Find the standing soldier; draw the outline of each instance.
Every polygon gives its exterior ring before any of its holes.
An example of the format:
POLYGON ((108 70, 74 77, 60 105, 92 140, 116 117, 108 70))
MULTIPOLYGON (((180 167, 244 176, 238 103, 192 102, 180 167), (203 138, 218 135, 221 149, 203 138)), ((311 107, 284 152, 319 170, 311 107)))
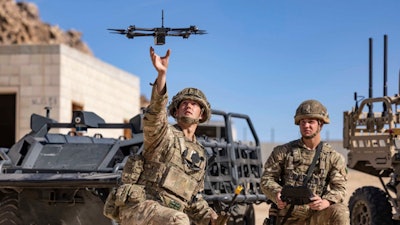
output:
POLYGON ((156 225, 160 224, 175 225, 189 225, 193 223, 199 225, 214 224, 218 216, 199 193, 203 190, 207 158, 205 150, 195 137, 195 132, 199 123, 206 122, 211 117, 210 105, 202 91, 195 88, 185 88, 174 96, 170 105, 166 107, 168 99, 166 81, 166 77, 170 53, 169 49, 164 57, 157 55, 151 46, 150 55, 154 67, 157 71, 158 75, 153 86, 150 104, 145 111, 143 120, 144 132, 143 170, 137 180, 133 184, 123 185, 118 189, 117 196, 126 196, 127 202, 120 208, 119 217, 121 225, 156 225), (175 118, 177 124, 171 126, 168 122, 168 113, 175 118))
POLYGON ((264 171, 261 181, 261 188, 264 193, 273 203, 271 207, 269 221, 267 218, 265 223, 275 220, 275 224, 308 225, 349 225, 349 212, 347 206, 343 203, 346 193, 347 172, 344 157, 332 148, 329 144, 321 142, 321 131, 324 124, 328 124, 330 121, 328 113, 325 107, 319 102, 315 100, 308 100, 301 103, 297 109, 294 118, 294 123, 300 127, 301 138, 279 146, 275 147, 266 162, 264 167, 264 171), (313 193, 309 203, 296 205, 286 201, 285 196, 280 195, 284 186, 295 187, 303 187, 309 190, 313 193), (277 212, 277 217, 272 218, 272 214, 274 207, 277 212))

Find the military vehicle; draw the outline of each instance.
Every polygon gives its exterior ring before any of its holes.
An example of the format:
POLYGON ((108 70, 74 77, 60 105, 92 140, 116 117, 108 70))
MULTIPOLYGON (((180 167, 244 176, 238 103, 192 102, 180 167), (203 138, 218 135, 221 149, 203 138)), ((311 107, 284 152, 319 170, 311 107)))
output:
POLYGON ((400 224, 400 151, 400 112, 397 107, 400 103, 400 97, 398 93, 393 96, 387 96, 387 71, 386 67, 387 63, 387 37, 385 34, 384 39, 384 68, 383 97, 372 97, 372 39, 370 39, 370 61, 369 84, 369 94, 368 98, 361 99, 356 93, 354 94, 355 106, 351 111, 345 111, 343 117, 344 121, 343 134, 343 147, 349 150, 348 155, 348 167, 374 176, 378 177, 382 187, 376 186, 366 186, 356 189, 349 199, 350 220, 352 225, 374 225, 383 224, 387 225, 400 224))
MULTIPOLYGON (((142 123, 142 114, 137 115, 131 119, 129 123, 107 123, 98 115, 92 112, 82 111, 74 111, 71 122, 61 123, 51 119, 47 110, 46 116, 31 114, 31 131, 9 149, 0 148, 0 225, 12 224, 19 225, 33 224, 38 225, 95 224, 99 225, 108 224, 118 224, 102 215, 104 203, 111 189, 120 184, 122 170, 128 157, 141 152, 143 142, 142 123), (104 137, 100 130, 104 129, 115 129, 130 130, 128 137, 104 137)), ((206 148, 209 156, 205 186, 204 197, 217 212, 230 210, 231 216, 229 224, 234 225, 255 224, 254 204, 266 202, 266 198, 260 191, 259 184, 262 168, 260 143, 250 118, 246 115, 213 110, 211 121, 198 129, 197 134, 198 138, 206 148), (234 198, 235 202, 231 205, 235 189, 238 185, 244 186, 243 192, 234 198), (241 134, 246 140, 238 139, 241 134)))

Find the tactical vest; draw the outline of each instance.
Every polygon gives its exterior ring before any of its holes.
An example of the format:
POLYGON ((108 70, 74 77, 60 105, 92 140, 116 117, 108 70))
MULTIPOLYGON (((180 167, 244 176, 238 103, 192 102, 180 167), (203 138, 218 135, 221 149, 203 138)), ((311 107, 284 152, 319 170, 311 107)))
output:
MULTIPOLYGON (((285 171, 283 180, 286 185, 299 186, 303 185, 303 181, 307 174, 307 170, 312 161, 315 151, 309 153, 314 153, 314 154, 307 155, 306 159, 302 154, 302 151, 298 145, 299 141, 297 140, 289 143, 284 147, 287 149, 285 171)), ((324 143, 322 149, 320 157, 317 163, 314 171, 308 183, 308 187, 317 195, 322 196, 326 191, 329 180, 328 173, 331 167, 330 156, 332 149, 330 145, 324 143)))
POLYGON ((168 207, 183 211, 186 206, 203 187, 203 182, 206 165, 206 159, 205 150, 200 144, 186 141, 183 132, 170 125, 170 132, 166 135, 171 135, 171 136, 168 146, 164 146, 162 154, 165 156, 155 160, 150 158, 145 158, 144 169, 138 183, 145 186, 147 197, 161 202, 168 207))

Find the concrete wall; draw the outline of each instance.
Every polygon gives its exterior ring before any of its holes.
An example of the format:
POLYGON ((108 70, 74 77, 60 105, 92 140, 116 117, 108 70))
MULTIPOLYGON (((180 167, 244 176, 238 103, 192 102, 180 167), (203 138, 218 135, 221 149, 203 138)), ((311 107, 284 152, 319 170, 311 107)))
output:
MULTIPOLYGON (((82 53, 65 45, 1 45, 0 50, 0 93, 16 93, 16 140, 20 139, 23 135, 30 131, 30 117, 32 113, 45 115, 45 106, 51 106, 50 117, 60 122, 70 122, 72 114, 72 104, 82 106, 84 110, 95 112, 107 122, 114 123, 122 123, 140 112, 140 81, 138 77, 115 67, 96 58, 82 53)), ((109 136, 115 136, 116 131, 122 135, 121 131, 113 130, 102 135, 109 136)))

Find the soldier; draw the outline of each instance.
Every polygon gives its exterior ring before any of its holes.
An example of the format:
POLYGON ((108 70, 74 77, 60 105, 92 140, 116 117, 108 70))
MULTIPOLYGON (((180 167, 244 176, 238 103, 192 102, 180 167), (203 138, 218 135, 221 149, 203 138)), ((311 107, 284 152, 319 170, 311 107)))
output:
MULTIPOLYGON (((277 224, 306 225, 349 225, 349 212, 347 206, 343 203, 346 193, 347 172, 344 157, 333 149, 331 145, 321 142, 321 132, 323 125, 330 122, 329 116, 327 110, 319 101, 313 100, 306 100, 300 104, 296 111, 294 118, 294 123, 300 127, 301 138, 279 146, 275 147, 264 165, 264 171, 261 181, 261 188, 263 192, 273 203, 270 212, 270 216, 274 206, 278 213, 278 217, 274 218, 277 224), (303 205, 291 205, 281 199, 281 192, 284 185, 296 186, 295 187, 304 185, 310 189, 314 195, 310 198, 311 202, 303 205), (311 165, 320 143, 321 143, 319 158, 314 164, 315 166, 308 182, 304 183, 308 170, 311 165)), ((268 224, 268 219, 263 223, 268 224)), ((269 221, 273 220, 271 217, 269 221)))
POLYGON ((177 124, 173 125, 168 124, 167 103, 168 99, 166 81, 166 77, 169 61, 170 51, 169 49, 164 57, 158 56, 150 46, 150 56, 154 67, 157 71, 158 75, 153 86, 150 104, 145 111, 143 120, 144 132, 143 170, 136 184, 129 185, 128 203, 120 209, 120 225, 156 225, 160 224, 177 225, 189 225, 193 223, 199 225, 214 224, 218 216, 199 193, 203 190, 206 164, 207 160, 205 150, 196 139, 195 131, 199 123, 205 122, 211 117, 210 105, 202 91, 195 88, 186 88, 176 94, 168 107, 168 114, 175 118, 177 124))

